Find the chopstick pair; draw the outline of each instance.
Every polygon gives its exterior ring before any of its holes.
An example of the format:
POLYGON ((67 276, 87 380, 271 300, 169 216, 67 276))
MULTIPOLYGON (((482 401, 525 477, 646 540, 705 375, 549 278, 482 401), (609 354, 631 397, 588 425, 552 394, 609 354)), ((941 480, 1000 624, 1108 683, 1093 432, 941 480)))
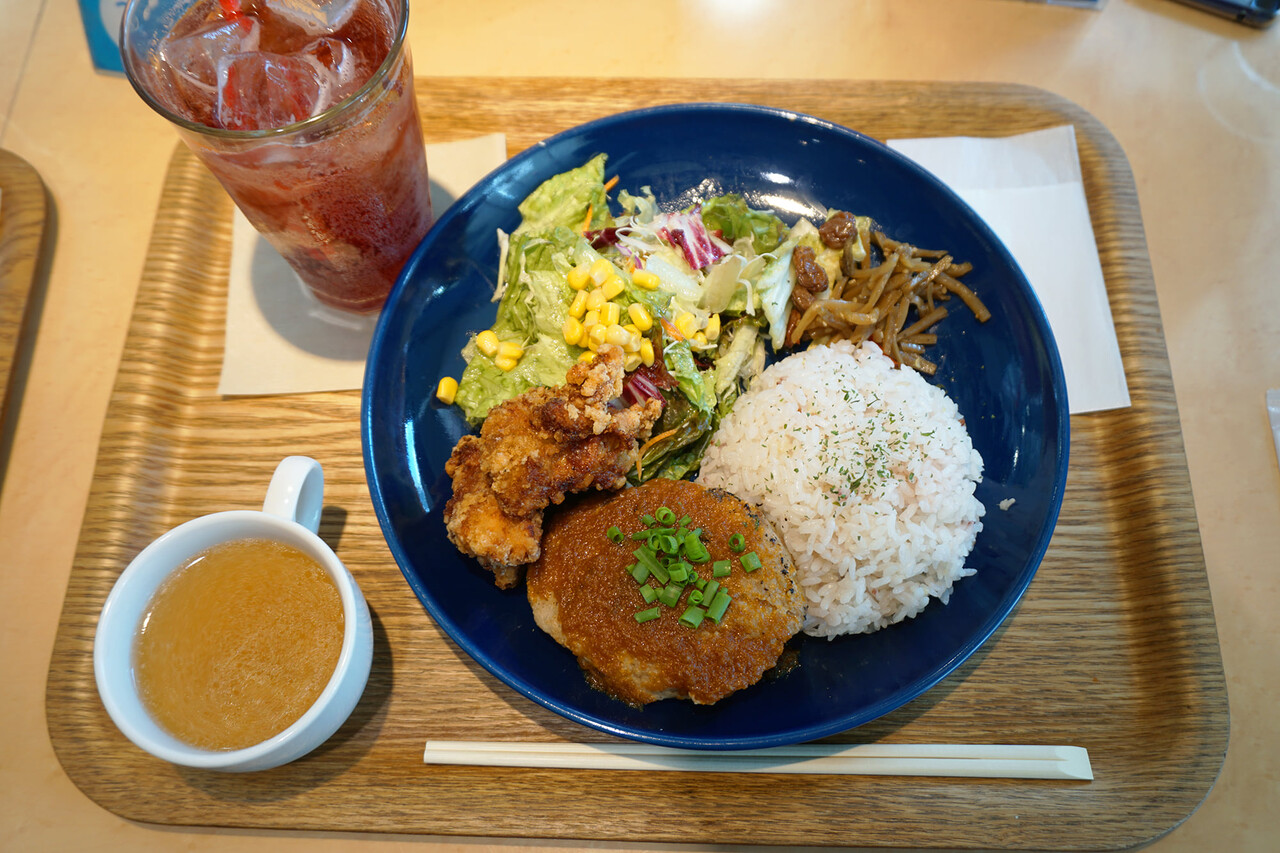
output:
POLYGON ((705 751, 677 749, 639 743, 546 743, 431 740, 426 743, 424 762, 430 764, 581 769, 882 775, 955 777, 1093 780, 1093 775, 1086 748, 1067 746, 978 745, 810 744, 732 751, 705 751))

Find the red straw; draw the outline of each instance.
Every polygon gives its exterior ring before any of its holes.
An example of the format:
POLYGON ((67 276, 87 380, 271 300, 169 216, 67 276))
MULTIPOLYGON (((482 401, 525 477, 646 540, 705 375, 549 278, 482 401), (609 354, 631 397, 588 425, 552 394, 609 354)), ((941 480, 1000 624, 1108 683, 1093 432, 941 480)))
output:
POLYGON ((241 0, 219 0, 219 4, 222 10, 224 18, 231 22, 239 23, 243 29, 247 29, 249 24, 244 18, 241 7, 241 0))
POLYGON ((218 4, 223 8, 223 17, 229 20, 241 20, 244 16, 239 8, 239 0, 218 0, 218 4))

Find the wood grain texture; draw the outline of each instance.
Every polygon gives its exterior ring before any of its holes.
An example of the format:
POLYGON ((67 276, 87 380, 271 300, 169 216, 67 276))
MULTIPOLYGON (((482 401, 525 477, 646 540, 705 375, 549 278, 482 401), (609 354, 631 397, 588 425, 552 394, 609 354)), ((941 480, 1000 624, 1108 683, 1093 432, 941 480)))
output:
POLYGON ((385 547, 367 494, 360 453, 358 392, 227 399, 217 395, 232 205, 209 174, 181 147, 173 157, 105 429, 50 669, 46 709, 52 742, 68 775, 91 799, 128 819, 165 824, 494 836, 775 844, 1079 850, 1122 849, 1165 834, 1195 809, 1213 784, 1225 754, 1228 732, 1226 690, 1169 368, 1135 188, 1125 156, 1109 132, 1081 108, 1042 90, 1010 85, 920 83, 432 78, 419 80, 419 99, 429 142, 504 131, 512 154, 564 128, 624 109, 699 99, 758 103, 810 112, 881 139, 942 134, 1003 135, 1066 123, 1075 125, 1086 189, 1133 402, 1129 409, 1073 417, 1070 475, 1058 527, 1038 575, 1013 615, 978 653, 934 689, 895 712, 831 740, 848 741, 1072 744, 1088 748, 1096 777, 1092 783, 851 777, 636 773, 423 766, 425 739, 605 740, 508 690, 445 638, 415 599, 385 547), (105 714, 94 687, 91 651, 97 615, 115 577, 146 543, 172 525, 213 510, 257 506, 277 459, 290 452, 314 456, 326 467, 328 504, 321 531, 361 583, 374 615, 377 646, 368 690, 352 718, 323 749, 285 768, 245 776, 191 772, 150 758, 125 741, 105 714))
POLYGON ((46 224, 46 203, 44 186, 37 172, 25 160, 6 150, 0 149, 0 426, 9 415, 11 384, 15 364, 28 324, 27 316, 46 224))

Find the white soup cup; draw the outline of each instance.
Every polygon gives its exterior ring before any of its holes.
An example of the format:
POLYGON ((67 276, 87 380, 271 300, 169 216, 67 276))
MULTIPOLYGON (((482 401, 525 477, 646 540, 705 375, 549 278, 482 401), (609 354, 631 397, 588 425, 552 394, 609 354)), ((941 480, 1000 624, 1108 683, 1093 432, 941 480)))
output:
POLYGON ((320 464, 309 457, 291 456, 281 460, 269 484, 262 511, 225 511, 198 517, 163 534, 139 553, 117 580, 101 612, 94 643, 94 671, 99 694, 111 719, 126 737, 148 753, 180 766, 242 773, 273 768, 298 759, 328 740, 352 713, 366 686, 372 659, 372 624, 366 601, 351 574, 329 546, 317 534, 323 502, 323 474, 320 464), (343 643, 335 670, 316 702, 291 726, 259 744, 236 750, 206 750, 187 744, 167 732, 149 715, 139 696, 133 672, 133 650, 139 624, 156 591, 168 577, 201 552, 220 543, 247 538, 265 538, 296 547, 314 559, 329 574, 340 594, 344 617, 343 643))

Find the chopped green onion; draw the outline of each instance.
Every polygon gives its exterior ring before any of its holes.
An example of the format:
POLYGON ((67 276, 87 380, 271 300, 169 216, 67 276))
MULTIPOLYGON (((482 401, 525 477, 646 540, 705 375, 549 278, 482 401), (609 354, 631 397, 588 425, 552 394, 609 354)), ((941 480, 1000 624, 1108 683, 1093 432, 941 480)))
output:
POLYGON ((638 623, 642 623, 656 619, 661 615, 661 608, 655 607, 634 613, 634 618, 638 623))
MULTIPOLYGON (((675 511, 664 505, 651 514, 640 516, 646 528, 629 534, 614 525, 606 533, 611 542, 621 543, 631 539, 640 545, 631 552, 637 561, 627 569, 639 586, 640 594, 646 604, 656 605, 633 614, 638 623, 660 618, 662 608, 676 608, 687 590, 688 600, 679 621, 687 627, 696 628, 711 612, 709 608, 716 604, 715 621, 719 621, 728 605, 729 596, 717 580, 708 580, 701 577, 695 564, 711 562, 711 554, 702 538, 703 528, 689 528, 692 519, 686 515, 677 521, 675 511)), ((730 574, 730 560, 718 560, 713 567, 713 573, 717 578, 730 574)), ((740 553, 746 542, 739 533, 731 542, 739 543, 735 553, 740 553)))
POLYGON ((693 563, 704 563, 710 560, 710 553, 700 541, 696 540, 686 540, 684 551, 686 559, 693 563))
POLYGON ((735 553, 741 553, 746 547, 745 539, 741 533, 734 533, 729 539, 728 543, 731 550, 735 553))
POLYGON ((732 600, 726 590, 720 589, 707 606, 706 616, 716 623, 719 624, 732 600))
POLYGON ((669 579, 666 568, 661 564, 654 553, 649 548, 641 547, 632 552, 638 562, 642 564, 663 584, 667 583, 669 579))
POLYGON ((697 628, 707 614, 707 611, 698 606, 689 606, 679 618, 680 624, 690 628, 697 628))
POLYGON ((762 564, 757 553, 753 551, 743 554, 740 559, 743 569, 747 572, 752 572, 760 568, 762 564))

